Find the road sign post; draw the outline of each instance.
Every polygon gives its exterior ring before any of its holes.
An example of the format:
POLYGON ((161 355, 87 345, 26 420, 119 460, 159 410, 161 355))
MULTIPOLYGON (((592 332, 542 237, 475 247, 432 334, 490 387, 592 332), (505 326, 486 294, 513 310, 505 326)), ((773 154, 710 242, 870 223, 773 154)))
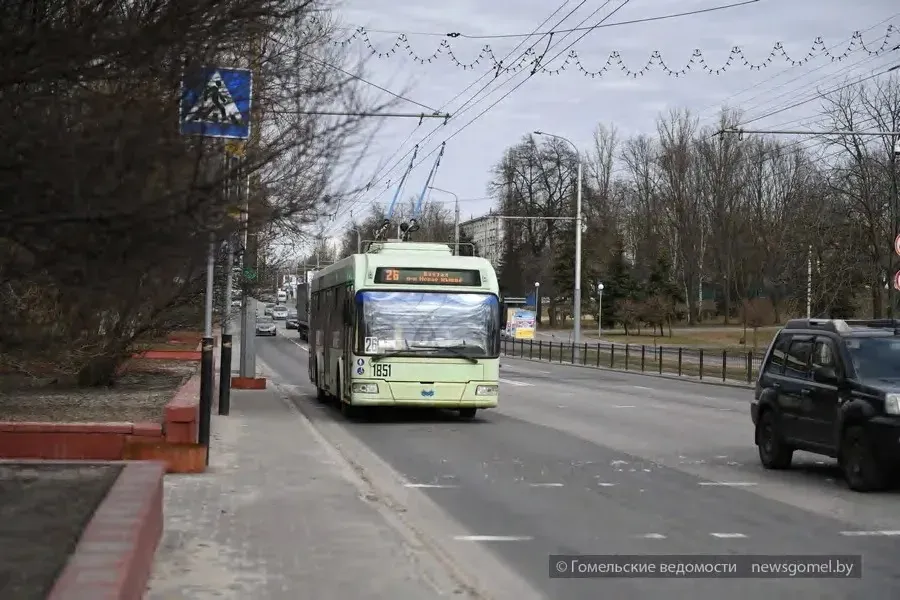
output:
MULTIPOLYGON (((180 100, 180 131, 183 135, 220 138, 231 140, 245 140, 250 137, 252 89, 252 75, 251 70, 208 66, 185 71, 182 81, 182 92, 180 100)), ((209 459, 210 425, 214 379, 212 323, 213 290, 215 255, 214 234, 211 230, 208 260, 204 339, 202 343, 199 442, 207 447, 206 459, 208 465, 209 459)), ((230 365, 223 364, 220 368, 220 380, 230 382, 230 365)), ((242 305, 242 311, 247 311, 246 300, 242 305)), ((231 165, 226 152, 226 164, 231 165)), ((228 319, 227 310, 222 317, 228 319)), ((226 172, 226 177, 230 177, 230 172, 226 172)), ((247 334, 242 329, 242 337, 247 334)), ((230 297, 224 300, 230 303, 230 297)))

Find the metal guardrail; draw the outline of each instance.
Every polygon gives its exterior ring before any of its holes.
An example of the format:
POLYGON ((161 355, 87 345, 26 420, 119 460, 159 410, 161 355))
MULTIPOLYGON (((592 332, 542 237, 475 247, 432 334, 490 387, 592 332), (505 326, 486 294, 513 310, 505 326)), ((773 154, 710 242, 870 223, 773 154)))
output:
POLYGON ((559 342, 539 340, 519 340, 503 339, 502 344, 502 353, 507 356, 550 362, 655 374, 667 374, 709 380, 752 384, 755 380, 764 357, 764 352, 745 351, 630 344, 598 343, 586 343, 577 345, 569 342, 559 342))

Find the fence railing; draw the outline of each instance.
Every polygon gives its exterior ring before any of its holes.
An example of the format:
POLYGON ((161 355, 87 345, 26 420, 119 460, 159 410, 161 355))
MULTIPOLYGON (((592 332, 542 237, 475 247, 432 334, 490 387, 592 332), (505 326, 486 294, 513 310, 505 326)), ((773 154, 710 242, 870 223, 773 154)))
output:
POLYGON ((592 343, 579 344, 539 340, 518 340, 504 339, 502 343, 502 353, 507 356, 564 364, 569 364, 646 373, 666 374, 727 382, 754 383, 764 356, 763 352, 722 349, 708 349, 634 344, 592 343))

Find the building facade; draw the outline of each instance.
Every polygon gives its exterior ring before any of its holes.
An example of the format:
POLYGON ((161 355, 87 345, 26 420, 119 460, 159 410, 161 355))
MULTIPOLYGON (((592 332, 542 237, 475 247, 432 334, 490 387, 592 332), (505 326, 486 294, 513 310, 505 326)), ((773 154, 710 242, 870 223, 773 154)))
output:
POLYGON ((499 269, 503 251, 503 221, 491 213, 460 223, 460 230, 466 234, 475 244, 480 256, 488 260, 495 269, 499 269))

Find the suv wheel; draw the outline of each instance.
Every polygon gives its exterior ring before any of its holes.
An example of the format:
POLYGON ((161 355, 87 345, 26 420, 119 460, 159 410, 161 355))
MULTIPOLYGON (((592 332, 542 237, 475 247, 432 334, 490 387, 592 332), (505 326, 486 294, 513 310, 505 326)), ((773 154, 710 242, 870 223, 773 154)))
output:
POLYGON ((860 492, 877 491, 885 489, 888 484, 887 470, 877 459, 863 428, 859 426, 852 426, 847 429, 843 436, 840 454, 840 464, 845 478, 851 490, 860 492))
POLYGON ((756 434, 759 455, 762 465, 768 469, 786 469, 790 467, 794 449, 785 444, 781 435, 776 414, 771 410, 767 410, 761 415, 756 434))

